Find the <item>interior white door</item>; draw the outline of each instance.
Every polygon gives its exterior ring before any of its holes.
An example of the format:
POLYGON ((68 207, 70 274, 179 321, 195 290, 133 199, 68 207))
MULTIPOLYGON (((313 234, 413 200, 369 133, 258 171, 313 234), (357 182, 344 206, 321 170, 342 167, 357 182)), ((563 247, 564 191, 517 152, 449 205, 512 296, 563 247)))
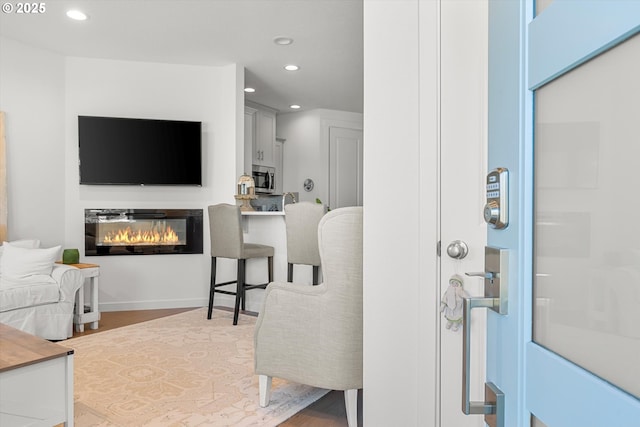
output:
MULTIPOLYGON (((482 271, 486 238, 486 225, 483 219, 482 209, 484 204, 484 178, 486 173, 487 153, 487 0, 442 0, 440 11, 440 62, 441 123, 440 150, 440 210, 441 274, 439 279, 441 295, 446 295, 451 277, 462 278, 467 294, 477 296, 482 294, 482 279, 466 276, 465 272, 482 271), (456 241, 465 242, 469 253, 462 259, 453 258, 449 253, 455 255, 456 241)), ((462 357, 462 328, 457 321, 450 322, 443 315, 440 326, 440 427, 482 427, 482 417, 466 417, 461 411, 462 357)), ((485 357, 485 313, 474 313, 472 336, 472 397, 479 400, 483 392, 485 357)), ((460 305, 454 316, 462 313, 460 305)))
POLYGON ((336 127, 330 127, 329 132, 329 207, 332 209, 351 206, 362 206, 363 200, 363 132, 359 130, 336 127))

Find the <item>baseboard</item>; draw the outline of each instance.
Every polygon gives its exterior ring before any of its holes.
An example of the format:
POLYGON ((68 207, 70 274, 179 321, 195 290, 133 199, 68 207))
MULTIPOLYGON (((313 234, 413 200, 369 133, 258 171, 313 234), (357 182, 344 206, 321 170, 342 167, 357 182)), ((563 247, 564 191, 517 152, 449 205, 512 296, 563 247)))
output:
MULTIPOLYGON (((134 301, 99 303, 99 311, 105 312, 143 310, 178 308, 208 307, 208 299, 204 298, 196 298, 194 299, 134 301)), ((260 290, 249 292, 247 297, 246 308, 249 311, 259 312, 262 305, 262 295, 257 295, 258 293, 263 294, 260 290)), ((235 304, 235 297, 230 295, 216 294, 213 305, 233 308, 235 304)))
POLYGON ((176 308, 181 308, 202 307, 207 305, 208 301, 203 298, 199 298, 195 299, 171 300, 128 301, 99 303, 99 310, 102 312, 124 311, 141 310, 176 308))

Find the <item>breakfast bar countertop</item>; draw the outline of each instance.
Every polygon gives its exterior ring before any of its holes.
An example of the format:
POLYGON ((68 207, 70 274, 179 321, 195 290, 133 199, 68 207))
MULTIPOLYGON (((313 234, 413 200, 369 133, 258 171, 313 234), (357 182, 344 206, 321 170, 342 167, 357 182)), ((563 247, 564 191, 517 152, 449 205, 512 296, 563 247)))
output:
POLYGON ((286 212, 282 211, 243 211, 242 210, 241 215, 246 216, 284 216, 286 212))

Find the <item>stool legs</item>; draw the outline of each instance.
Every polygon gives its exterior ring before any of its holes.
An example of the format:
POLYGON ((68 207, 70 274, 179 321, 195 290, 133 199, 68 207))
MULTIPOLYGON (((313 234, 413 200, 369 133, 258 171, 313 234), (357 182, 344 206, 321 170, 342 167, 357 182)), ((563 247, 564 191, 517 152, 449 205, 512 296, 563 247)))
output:
POLYGON ((246 285, 246 259, 237 259, 237 277, 235 281, 232 281, 216 284, 216 257, 211 257, 211 278, 207 319, 211 319, 212 315, 214 296, 215 292, 233 295, 235 295, 235 299, 233 325, 237 325, 240 310, 246 310, 246 291, 249 289, 260 288, 264 289, 269 283, 273 281, 273 257, 267 257, 268 265, 268 283, 257 285, 246 285), (236 292, 224 290, 216 290, 217 287, 228 285, 236 282, 236 292))
MULTIPOLYGON (((242 285, 240 288, 240 280, 238 283, 239 288, 237 289, 241 289, 241 300, 240 298, 241 306, 241 310, 244 311, 246 310, 246 286, 245 288, 246 280, 246 260, 242 259, 244 260, 238 260, 238 262, 242 261, 244 263, 244 267, 242 267, 243 274, 242 272, 243 279, 242 281, 242 285)), ((238 277, 240 277, 240 271, 238 271, 238 277)))
POLYGON ((215 290, 216 265, 216 257, 211 257, 211 269, 210 290, 209 301, 207 319, 211 319, 212 316, 213 302, 215 290))
POLYGON ((233 325, 237 325, 238 321, 239 312, 240 306, 242 300, 243 309, 244 311, 244 295, 245 291, 244 287, 245 277, 245 271, 246 259, 238 259, 237 266, 237 281, 236 298, 235 303, 233 325))
MULTIPOLYGON (((313 273, 312 284, 314 285, 318 285, 319 279, 319 266, 313 266, 313 273)), ((288 262, 287 282, 293 282, 293 276, 294 264, 288 262)), ((270 283, 272 281, 271 277, 270 279, 270 283)))
MULTIPOLYGON (((239 309, 246 310, 246 259, 238 259, 237 276, 237 285, 233 324, 237 325, 239 313, 239 309)), ((268 281, 273 282, 273 257, 268 257, 268 281)), ((248 289, 259 287, 264 289, 267 285, 251 285, 248 289)))
POLYGON ((287 281, 288 282, 293 282, 293 269, 294 265, 292 263, 288 263, 287 281))

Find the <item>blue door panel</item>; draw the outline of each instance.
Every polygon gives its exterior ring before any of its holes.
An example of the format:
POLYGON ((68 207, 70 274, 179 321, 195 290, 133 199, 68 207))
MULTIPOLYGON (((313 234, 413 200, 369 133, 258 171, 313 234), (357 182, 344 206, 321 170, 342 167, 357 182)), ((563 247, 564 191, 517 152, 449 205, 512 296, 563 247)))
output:
POLYGON ((489 311, 487 318, 487 381, 492 381, 506 394, 505 427, 530 427, 530 411, 550 427, 640 427, 640 403, 637 399, 531 341, 533 206, 533 95, 530 90, 550 81, 611 47, 640 30, 640 0, 606 1, 556 0, 533 20, 533 0, 489 0, 489 161, 488 168, 505 167, 509 169, 510 187, 510 225, 504 230, 488 230, 488 245, 509 249, 509 312, 505 317, 489 311))
POLYGON ((606 50, 640 30, 640 1, 635 0, 611 1, 584 1, 581 7, 576 7, 576 1, 556 0, 529 24, 529 64, 528 87, 534 89, 606 50))
POLYGON ((640 401, 632 396, 574 364, 534 343, 528 343, 527 348, 527 393, 526 406, 533 414, 549 426, 604 427, 639 427, 640 401))

